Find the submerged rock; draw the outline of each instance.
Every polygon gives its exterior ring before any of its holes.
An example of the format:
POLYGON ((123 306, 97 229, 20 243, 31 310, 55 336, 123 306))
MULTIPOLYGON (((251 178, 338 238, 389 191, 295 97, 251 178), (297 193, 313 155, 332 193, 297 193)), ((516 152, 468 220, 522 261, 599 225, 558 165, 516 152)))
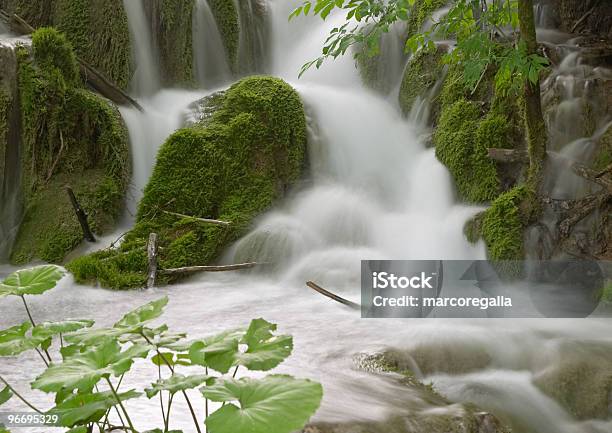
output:
POLYGON ((262 76, 255 76, 241 80, 224 93, 219 93, 212 99, 216 108, 190 127, 182 129, 170 136, 158 153, 157 162, 139 207, 136 225, 126 236, 119 251, 105 251, 77 259, 68 265, 79 282, 98 281, 105 286, 115 288, 139 287, 144 284, 147 269, 145 248, 150 232, 159 234, 160 253, 159 262, 161 269, 207 264, 214 260, 225 247, 245 233, 254 218, 267 209, 286 192, 301 175, 304 165, 306 146, 306 123, 303 105, 296 91, 280 79, 262 76), (229 226, 210 225, 190 217, 209 218, 230 222, 229 226))
POLYGON ((559 403, 571 414, 580 420, 595 419, 608 419, 612 414, 612 348, 608 345, 603 345, 586 341, 582 342, 571 341, 561 344, 557 349, 555 358, 550 360, 535 376, 534 382, 541 390, 559 403))

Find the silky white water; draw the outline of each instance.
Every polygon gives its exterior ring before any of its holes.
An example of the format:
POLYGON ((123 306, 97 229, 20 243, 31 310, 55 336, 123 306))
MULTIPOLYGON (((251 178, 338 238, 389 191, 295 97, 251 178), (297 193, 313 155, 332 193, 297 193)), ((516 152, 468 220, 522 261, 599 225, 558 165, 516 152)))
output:
MULTIPOLYGON (((452 357, 482 349, 492 358, 488 367, 469 374, 422 377, 455 402, 473 402, 525 428, 518 433, 603 433, 612 430, 612 422, 577 421, 532 384, 534 379, 554 361, 561 361, 557 346, 587 340, 593 343, 612 344, 608 320, 471 320, 361 319, 358 314, 311 291, 303 283, 311 279, 351 300, 359 300, 360 259, 484 259, 484 245, 469 245, 461 233, 464 222, 479 209, 458 204, 449 174, 417 137, 418 126, 402 118, 394 104, 363 88, 351 58, 346 57, 307 73, 302 80, 296 80, 300 65, 318 55, 327 31, 343 18, 330 16, 327 23, 301 19, 288 24, 287 17, 294 2, 276 1, 270 4, 272 44, 272 73, 286 79, 300 92, 307 110, 310 131, 309 148, 311 171, 306 181, 283 202, 257 220, 252 231, 225 252, 223 261, 230 263, 255 252, 260 259, 276 258, 276 268, 266 274, 244 273, 199 276, 178 285, 146 291, 114 292, 77 285, 68 277, 54 290, 31 300, 32 315, 39 321, 73 317, 93 317, 101 325, 113 324, 127 310, 167 294, 171 300, 161 321, 176 331, 186 331, 191 339, 245 324, 258 316, 279 324, 280 331, 294 335, 295 353, 275 371, 322 381, 325 401, 314 419, 324 421, 382 420, 389 416, 419 413, 434 409, 429 402, 399 383, 394 375, 373 375, 354 369, 353 356, 362 352, 371 353, 390 346, 405 349, 426 346, 449 348, 445 355, 452 357)), ((180 123, 183 110, 205 92, 163 91, 140 101, 145 108, 145 114, 122 108, 132 141, 134 176, 132 194, 139 197, 152 169, 158 147, 180 123)), ((29 390, 28 380, 42 370, 39 359, 29 353, 14 359, 3 359, 0 372, 36 404, 45 410, 50 406, 45 395, 29 390)), ((127 403, 140 430, 161 426, 157 400, 141 399, 127 403)), ((1 302, 0 329, 26 320, 19 300, 4 298, 1 302)), ((140 388, 156 380, 156 369, 139 363, 123 384, 121 389, 140 388)), ((193 433, 189 412, 179 397, 170 427, 193 433)), ((203 401, 193 392, 198 417, 203 417, 203 401)), ((14 398, 8 408, 24 410, 14 398)))
POLYGON ((227 57, 217 25, 207 0, 196 0, 194 8, 193 21, 193 43, 195 76, 200 86, 200 87, 210 89, 229 82, 232 75, 227 61, 227 57))

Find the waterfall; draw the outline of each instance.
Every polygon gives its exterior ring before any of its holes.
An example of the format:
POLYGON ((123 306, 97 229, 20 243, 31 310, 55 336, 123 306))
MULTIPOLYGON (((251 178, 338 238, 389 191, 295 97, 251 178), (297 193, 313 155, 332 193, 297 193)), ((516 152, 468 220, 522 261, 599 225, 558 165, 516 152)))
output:
POLYGON ((123 0, 124 7, 128 18, 128 23, 132 45, 133 61, 135 65, 135 73, 130 84, 132 92, 138 96, 144 96, 151 95, 161 88, 160 84, 159 63, 152 39, 151 28, 144 9, 144 0, 123 0))
POLYGON ((193 46, 195 75, 201 87, 206 88, 214 88, 220 85, 228 82, 231 78, 231 74, 229 66, 227 62, 227 55, 213 14, 207 0, 196 0, 193 16, 193 46))
POLYGON ((268 10, 268 6, 265 0, 235 0, 235 5, 238 12, 240 25, 240 32, 238 54, 238 73, 243 74, 262 73, 267 71, 268 35, 269 27, 266 21, 268 10))

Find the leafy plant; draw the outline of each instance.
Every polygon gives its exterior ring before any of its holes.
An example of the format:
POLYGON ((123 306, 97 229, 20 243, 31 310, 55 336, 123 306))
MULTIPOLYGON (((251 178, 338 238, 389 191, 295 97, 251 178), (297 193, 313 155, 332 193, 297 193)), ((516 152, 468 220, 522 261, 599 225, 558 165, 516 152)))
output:
MULTIPOLYGON (((185 333, 171 333, 166 325, 151 327, 150 322, 160 317, 169 299, 165 297, 148 303, 126 314, 111 327, 93 328, 94 320, 72 319, 56 322, 35 323, 25 299, 26 295, 42 294, 56 285, 64 274, 60 267, 43 266, 16 272, 0 283, 0 296, 19 296, 23 301, 29 321, 0 331, 0 356, 15 356, 29 350, 37 350, 47 368, 31 383, 31 388, 54 395, 54 404, 49 410, 41 410, 33 405, 1 376, 0 406, 14 396, 39 414, 56 415, 60 425, 69 428, 68 433, 82 433, 120 431, 135 433, 139 432, 124 402, 145 396, 150 399, 158 398, 164 426, 147 433, 181 433, 170 429, 173 400, 180 394, 189 407, 196 431, 201 433, 205 425, 209 433, 289 433, 302 427, 319 407, 323 389, 318 383, 285 375, 272 375, 258 379, 236 377, 240 367, 253 371, 267 371, 276 367, 291 354, 293 347, 292 336, 276 334, 277 326, 262 319, 254 319, 247 328, 236 329, 201 339, 189 341, 185 333), (134 389, 121 390, 124 379, 138 359, 150 361, 155 379, 141 392, 134 389), (204 425, 197 416, 195 404, 187 392, 194 390, 204 397, 204 425), (213 412, 209 414, 209 401, 222 404, 213 412), (189 374, 184 374, 177 369, 189 366, 189 374)), ((0 424, 0 433, 9 431, 0 424)))
MULTIPOLYGON (((518 87, 526 81, 536 83, 539 79, 539 72, 548 65, 548 60, 540 55, 528 53, 523 42, 518 39, 519 18, 518 13, 518 0, 497 0, 486 2, 482 0, 457 0, 452 2, 446 15, 426 29, 414 32, 406 40, 406 50, 413 54, 421 50, 435 49, 435 39, 456 39, 456 47, 445 56, 446 63, 456 63, 463 66, 466 87, 476 88, 491 64, 497 68, 498 87, 505 89, 518 87)), ((300 76, 311 67, 319 68, 326 59, 344 55, 351 46, 359 44, 368 49, 357 50, 355 56, 378 55, 380 39, 397 22, 408 22, 417 10, 417 3, 431 1, 429 0, 307 0, 290 14, 290 19, 311 13, 325 19, 335 10, 346 10, 346 23, 331 30, 320 57, 305 64, 300 71, 300 76)))

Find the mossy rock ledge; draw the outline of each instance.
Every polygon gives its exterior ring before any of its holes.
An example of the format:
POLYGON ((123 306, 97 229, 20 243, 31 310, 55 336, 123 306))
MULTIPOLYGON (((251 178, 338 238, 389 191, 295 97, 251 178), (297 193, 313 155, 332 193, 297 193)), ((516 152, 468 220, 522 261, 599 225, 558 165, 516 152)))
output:
POLYGON ((145 283, 147 267, 146 246, 150 233, 157 233, 159 238, 159 265, 161 269, 207 264, 215 260, 223 249, 246 232, 255 218, 283 196, 293 183, 301 177, 304 168, 307 136, 304 109, 300 98, 293 88, 280 79, 263 76, 253 76, 237 82, 224 93, 217 94, 213 100, 217 110, 204 120, 174 133, 160 149, 153 173, 140 204, 135 227, 128 233, 119 249, 99 252, 79 258, 68 264, 68 268, 80 283, 98 282, 103 286, 115 289, 141 287, 145 283), (189 217, 210 218, 230 222, 229 226, 210 225, 189 217))
POLYGON ((19 99, 21 115, 21 193, 24 205, 24 216, 10 256, 12 263, 23 264, 34 260, 61 263, 69 252, 81 243, 83 234, 64 187, 71 186, 87 214, 93 231, 100 234, 112 228, 122 210, 125 193, 130 177, 129 143, 127 130, 117 108, 105 99, 85 89, 81 81, 72 47, 63 34, 52 28, 41 28, 32 35, 32 49, 24 46, 17 48, 19 99))

